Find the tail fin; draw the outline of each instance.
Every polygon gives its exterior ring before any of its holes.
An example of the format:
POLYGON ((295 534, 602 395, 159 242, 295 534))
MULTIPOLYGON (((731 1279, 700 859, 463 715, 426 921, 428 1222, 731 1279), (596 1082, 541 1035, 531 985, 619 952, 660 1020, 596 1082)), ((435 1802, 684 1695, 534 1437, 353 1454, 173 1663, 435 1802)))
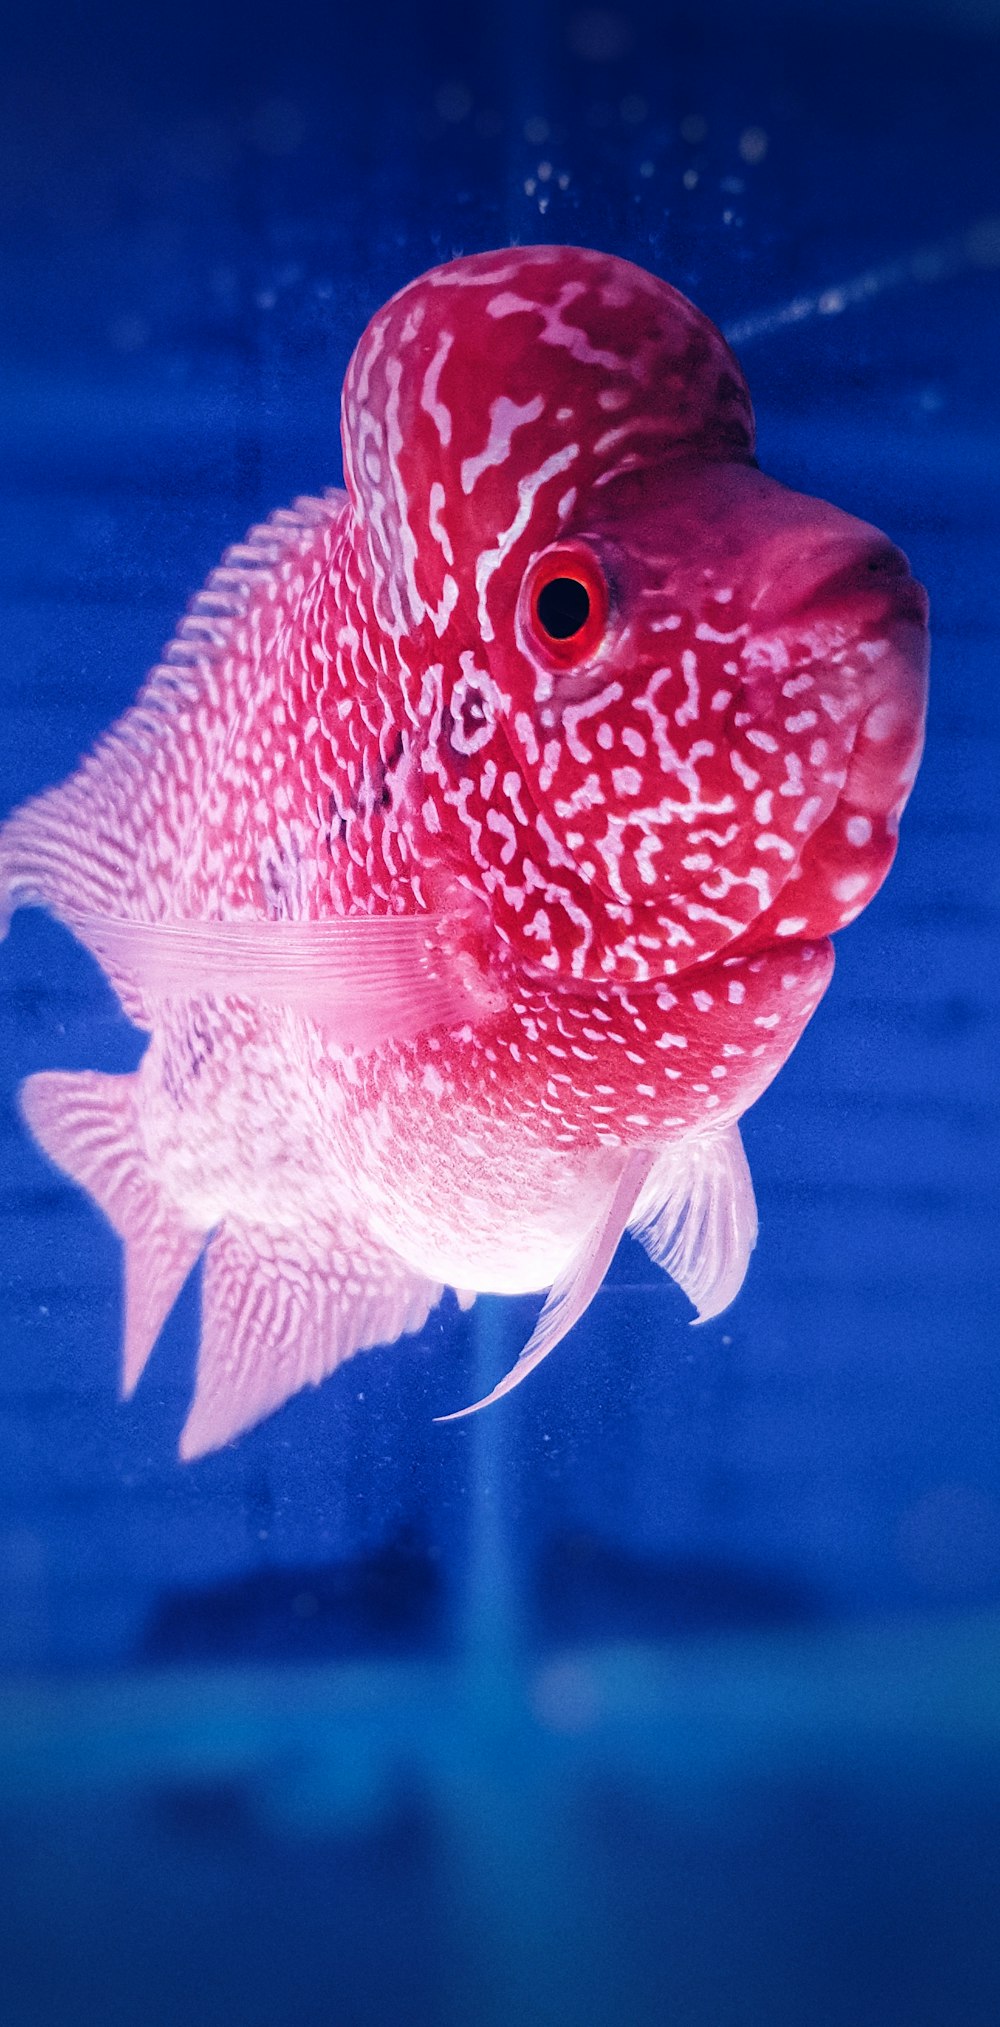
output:
POLYGON ((49 1159, 93 1198, 125 1245, 125 1270, 122 1393, 131 1396, 176 1298, 205 1245, 207 1233, 190 1225, 166 1198, 152 1173, 141 1142, 136 1113, 136 1075, 110 1076, 94 1073, 44 1072, 29 1078, 21 1088, 20 1103, 26 1123, 49 1159))

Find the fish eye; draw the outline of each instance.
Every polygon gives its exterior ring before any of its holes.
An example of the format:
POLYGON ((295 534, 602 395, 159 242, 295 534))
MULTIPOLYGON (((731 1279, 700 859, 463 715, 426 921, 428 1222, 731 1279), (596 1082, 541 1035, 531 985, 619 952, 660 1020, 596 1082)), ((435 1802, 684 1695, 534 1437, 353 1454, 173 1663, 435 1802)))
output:
POLYGON ((571 639, 581 631, 590 615, 591 601, 586 585, 576 578, 567 576, 558 576, 543 583, 536 594, 535 613, 542 630, 552 639, 561 641, 571 639))
POLYGON ((606 578, 593 551, 581 542, 563 542, 546 551, 530 568, 526 584, 525 617, 533 645, 562 666, 572 666, 591 658, 601 643, 608 622, 609 600, 606 578))

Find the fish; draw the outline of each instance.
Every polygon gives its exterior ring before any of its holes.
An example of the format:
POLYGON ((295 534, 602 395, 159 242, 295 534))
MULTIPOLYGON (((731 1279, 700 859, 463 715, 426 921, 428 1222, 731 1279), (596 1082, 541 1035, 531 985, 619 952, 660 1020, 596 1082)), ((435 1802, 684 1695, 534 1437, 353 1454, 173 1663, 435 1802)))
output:
POLYGON ((672 285, 622 258, 573 246, 522 246, 462 256, 415 279, 373 316, 349 362, 341 402, 344 486, 278 511, 223 556, 134 702, 65 781, 18 807, 0 829, 2 930, 18 906, 44 907, 93 954, 148 1046, 132 1075, 42 1070, 21 1087, 21 1113, 40 1148, 102 1211, 124 1244, 122 1394, 132 1394, 184 1281, 202 1259, 200 1347, 180 1456, 192 1460, 233 1440, 358 1352, 418 1331, 442 1296, 544 1294, 538 1322, 518 1361, 477 1407, 501 1398, 565 1337, 595 1295, 624 1232, 634 1234, 706 1321, 735 1299, 758 1229, 739 1121, 783 1066, 830 982, 833 934, 854 920, 886 878, 921 755, 927 695, 928 603, 902 552, 874 527, 761 471, 747 383, 719 329, 672 285))

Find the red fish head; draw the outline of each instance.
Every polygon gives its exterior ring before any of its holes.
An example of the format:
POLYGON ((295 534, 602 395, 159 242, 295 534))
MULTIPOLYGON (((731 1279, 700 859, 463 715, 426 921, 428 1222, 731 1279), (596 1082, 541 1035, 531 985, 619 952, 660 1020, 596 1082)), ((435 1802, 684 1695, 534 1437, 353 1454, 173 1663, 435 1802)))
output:
POLYGON ((854 917, 884 879, 921 750, 926 684, 926 600, 901 555, 872 527, 777 484, 755 467, 750 399, 740 370, 716 328, 672 288, 625 262, 576 249, 528 248, 456 261, 409 287, 375 320, 353 360, 345 393, 345 458, 364 565, 420 746, 423 795, 411 821, 413 850, 425 865, 439 860, 488 901, 497 928, 530 970, 581 978, 652 979, 789 938, 816 940, 854 917))

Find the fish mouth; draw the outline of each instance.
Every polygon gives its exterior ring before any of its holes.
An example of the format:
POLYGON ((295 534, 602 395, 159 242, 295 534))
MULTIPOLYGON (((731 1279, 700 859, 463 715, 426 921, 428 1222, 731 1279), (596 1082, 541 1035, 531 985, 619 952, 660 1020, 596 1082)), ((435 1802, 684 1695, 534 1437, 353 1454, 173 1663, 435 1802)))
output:
MULTIPOLYGON (((676 993, 738 978, 743 971, 755 974, 807 961, 808 955, 826 960, 832 968, 833 944, 831 935, 803 932, 799 935, 776 938, 772 931, 757 944, 741 938, 739 950, 725 949, 664 981, 650 982, 649 991, 654 992, 665 984, 676 993)), ((640 992, 643 988, 629 985, 629 995, 640 992)))
POLYGON ((784 987, 809 976, 815 988, 816 1004, 829 982, 834 963, 833 937, 821 932, 776 938, 772 930, 757 943, 740 938, 738 948, 726 947, 675 972, 642 979, 610 977, 595 978, 545 973, 539 967, 520 963, 518 969, 524 986, 572 999, 621 990, 639 1009, 648 1009, 651 1021, 669 1003, 682 1008, 693 996, 708 992, 720 999, 735 997, 728 988, 752 977, 758 990, 780 977, 784 987), (664 989, 670 996, 670 1003, 663 1000, 664 989))
POLYGON ((801 553, 783 556, 780 565, 772 570, 751 606, 752 632, 781 632, 806 618, 827 618, 834 612, 866 627, 911 622, 925 629, 930 615, 927 591, 912 574, 907 556, 895 545, 880 535, 861 543, 854 533, 834 535, 801 553))

